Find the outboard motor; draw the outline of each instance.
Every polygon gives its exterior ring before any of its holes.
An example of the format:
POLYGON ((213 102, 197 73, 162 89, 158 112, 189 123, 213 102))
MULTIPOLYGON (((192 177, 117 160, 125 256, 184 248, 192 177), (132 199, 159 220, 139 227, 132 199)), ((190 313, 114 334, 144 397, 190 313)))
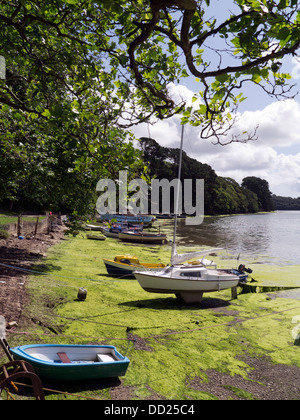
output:
POLYGON ((241 273, 246 272, 250 274, 250 272, 251 274, 253 270, 249 268, 246 268, 245 265, 241 264, 240 264, 238 268, 238 271, 241 273))

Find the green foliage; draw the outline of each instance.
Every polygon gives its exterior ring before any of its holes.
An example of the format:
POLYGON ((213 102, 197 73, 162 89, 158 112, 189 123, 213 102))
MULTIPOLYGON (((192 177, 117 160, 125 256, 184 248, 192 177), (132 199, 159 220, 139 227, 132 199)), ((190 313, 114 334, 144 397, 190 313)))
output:
POLYGON ((251 191, 257 195, 258 201, 259 209, 263 211, 270 211, 274 210, 274 206, 271 193, 269 189, 269 185, 267 181, 257 177, 248 177, 244 178, 241 185, 251 191))
POLYGON ((130 173, 134 176, 141 166, 140 153, 134 148, 129 135, 125 131, 112 129, 106 130, 105 142, 95 126, 89 119, 81 124, 73 124, 70 128, 57 116, 55 123, 39 117, 33 120, 20 113, 8 110, 0 116, 0 146, 1 152, 0 178, 6 182, 0 182, 0 202, 5 203, 11 207, 37 209, 49 209, 53 211, 75 211, 81 214, 92 213, 97 199, 95 188, 99 179, 107 177, 117 178, 119 168, 123 169, 130 167, 130 173), (95 129, 95 137, 89 137, 87 133, 95 129))
MULTIPOLYGON (((288 75, 281 71, 281 59, 288 54, 296 54, 299 44, 299 7, 296 1, 271 2, 251 0, 235 0, 235 13, 231 12, 223 22, 211 16, 211 1, 187 1, 149 2, 121 0, 95 2, 91 0, 76 1, 72 0, 43 1, 31 0, 13 2, 5 0, 1 3, 0 26, 1 41, 0 54, 6 59, 6 80, 0 80, 0 177, 0 203, 4 200, 11 206, 15 203, 26 206, 62 208, 81 213, 87 210, 94 199, 92 190, 98 177, 116 176, 120 169, 130 169, 133 177, 139 170, 142 163, 132 144, 132 136, 123 130, 144 121, 167 118, 177 113, 182 113, 182 122, 201 126, 203 136, 213 136, 218 140, 234 125, 237 106, 245 99, 241 90, 246 82, 258 85, 276 97, 285 97, 289 95, 288 75), (177 102, 170 95, 168 87, 191 75, 199 81, 200 90, 194 99, 193 106, 187 107, 181 98, 177 102)), ((238 194, 228 187, 219 194, 219 200, 229 210, 238 206, 228 203, 228 195, 238 194)))
POLYGON ((32 0, 12 2, 6 0, 1 3, 0 30, 2 42, 0 52, 7 60, 7 81, 0 84, 0 102, 14 108, 52 119, 63 114, 66 124, 76 121, 78 107, 85 111, 90 119, 101 117, 106 125, 121 115, 125 125, 132 125, 151 117, 164 118, 184 110, 184 121, 203 126, 203 133, 217 135, 226 130, 234 123, 234 114, 240 102, 245 99, 241 90, 245 83, 259 84, 272 95, 285 98, 289 91, 288 80, 291 76, 281 72, 282 58, 288 54, 295 54, 299 46, 299 9, 297 1, 280 1, 234 0, 234 12, 224 9, 225 19, 213 18, 212 1, 191 1, 145 2, 124 0, 95 2, 91 0, 76 1, 70 0, 44 1, 32 0), (199 96, 202 100, 196 107, 185 109, 185 105, 181 99, 176 102, 168 93, 168 83, 178 83, 180 79, 191 75, 201 82, 199 96))
POLYGON ((0 239, 8 239, 10 235, 9 232, 4 229, 3 230, 0 226, 0 239))
POLYGON ((272 198, 274 205, 274 209, 279 210, 300 210, 300 197, 296 198, 287 197, 283 197, 275 195, 273 195, 272 198))

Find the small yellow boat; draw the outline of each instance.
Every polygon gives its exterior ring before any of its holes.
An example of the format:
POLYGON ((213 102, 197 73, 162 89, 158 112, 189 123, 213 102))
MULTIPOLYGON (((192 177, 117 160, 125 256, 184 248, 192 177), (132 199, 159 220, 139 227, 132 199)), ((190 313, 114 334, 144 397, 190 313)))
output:
POLYGON ((141 263, 136 256, 126 255, 117 255, 114 260, 108 259, 103 259, 107 270, 108 274, 113 275, 119 275, 134 276, 133 273, 135 271, 142 271, 146 270, 155 271, 161 270, 167 266, 161 263, 141 263))

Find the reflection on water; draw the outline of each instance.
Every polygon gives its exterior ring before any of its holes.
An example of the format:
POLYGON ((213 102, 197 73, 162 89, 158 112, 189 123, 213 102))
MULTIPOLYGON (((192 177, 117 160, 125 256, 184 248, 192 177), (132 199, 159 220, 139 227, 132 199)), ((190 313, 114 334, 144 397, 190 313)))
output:
POLYGON ((239 254, 245 254, 255 257, 265 255, 280 261, 284 264, 300 264, 300 255, 299 251, 300 235, 300 211, 280 211, 267 214, 240 215, 224 217, 211 217, 205 218, 203 224, 191 226, 186 225, 184 219, 179 219, 177 227, 177 241, 178 245, 195 245, 215 247, 221 247, 227 249, 232 253, 239 254))

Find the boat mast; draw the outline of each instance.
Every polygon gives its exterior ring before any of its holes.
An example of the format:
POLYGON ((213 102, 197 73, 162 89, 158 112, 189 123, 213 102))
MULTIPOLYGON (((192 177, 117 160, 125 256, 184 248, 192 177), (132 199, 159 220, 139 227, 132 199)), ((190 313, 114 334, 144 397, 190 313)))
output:
POLYGON ((181 136, 180 152, 179 159, 178 175, 177 188, 176 199, 175 208, 174 229, 171 258, 171 264, 173 264, 173 257, 175 256, 176 252, 176 238, 177 222, 177 218, 179 199, 180 184, 182 161, 182 157, 183 141, 184 129, 184 125, 182 125, 181 136))

